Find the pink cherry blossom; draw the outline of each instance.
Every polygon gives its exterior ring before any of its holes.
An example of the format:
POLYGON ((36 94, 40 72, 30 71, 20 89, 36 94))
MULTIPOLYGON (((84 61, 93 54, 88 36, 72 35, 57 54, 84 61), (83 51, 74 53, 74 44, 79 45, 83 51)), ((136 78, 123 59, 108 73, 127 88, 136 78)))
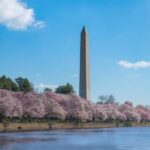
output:
POLYGON ((88 121, 97 120, 101 120, 105 121, 111 119, 109 120, 132 121, 136 122, 145 121, 150 121, 150 107, 141 105, 139 105, 135 107, 134 106, 131 101, 127 101, 123 104, 119 105, 114 103, 100 104, 96 104, 86 100, 74 94, 71 94, 67 95, 50 92, 41 93, 41 94, 36 93, 32 92, 28 93, 18 92, 14 92, 0 89, 0 112, 1 116, 13 118, 14 117, 23 118, 21 117, 42 118, 51 118, 63 120, 67 119, 71 120, 88 121))

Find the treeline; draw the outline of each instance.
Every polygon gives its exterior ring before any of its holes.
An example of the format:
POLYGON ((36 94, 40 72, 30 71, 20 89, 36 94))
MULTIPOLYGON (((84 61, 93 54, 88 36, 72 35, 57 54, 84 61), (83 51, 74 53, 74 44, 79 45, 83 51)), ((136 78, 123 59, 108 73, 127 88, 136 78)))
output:
POLYGON ((40 120, 43 119, 48 120, 52 120, 73 121, 84 122, 88 121, 105 122, 141 122, 149 122, 150 120, 150 107, 141 105, 139 105, 135 107, 132 103, 128 101, 123 104, 119 104, 111 102, 112 103, 105 102, 98 104, 93 103, 82 98, 74 94, 60 94, 52 92, 46 92, 38 94, 39 93, 31 92, 26 93, 22 92, 14 92, 0 89, 0 121, 2 121, 7 118, 12 119, 24 120, 25 119, 36 119, 40 120))
POLYGON ((20 77, 15 79, 14 81, 9 78, 3 75, 0 79, 0 122, 7 118, 12 119, 20 119, 18 120, 26 119, 30 119, 28 118, 35 119, 57 120, 70 121, 90 121, 111 122, 115 121, 124 122, 150 122, 150 107, 141 105, 135 106, 130 102, 128 101, 123 104, 117 103, 113 95, 109 95, 99 96, 99 100, 96 104, 82 98, 74 94, 74 90, 72 85, 68 83, 64 85, 57 87, 53 93, 51 89, 46 88, 43 93, 38 93, 34 92, 33 86, 28 79, 20 77))
MULTIPOLYGON (((0 89, 10 90, 16 92, 21 91, 25 93, 36 91, 34 90, 34 86, 29 80, 29 79, 21 77, 19 77, 14 80, 10 79, 12 78, 6 77, 4 74, 1 78, 0 76, 0 89)), ((62 85, 57 87, 54 92, 58 93, 67 94, 74 93, 74 90, 73 86, 69 83, 65 84, 67 85, 62 85)), ((44 90, 44 92, 52 92, 52 89, 48 88, 47 86, 44 90)))
POLYGON ((16 81, 14 81, 10 78, 5 76, 4 74, 1 78, 0 76, 0 89, 10 90, 15 92, 18 91, 22 91, 26 93, 28 92, 32 92, 33 90, 33 86, 27 78, 25 78, 19 77, 14 80, 16 81))

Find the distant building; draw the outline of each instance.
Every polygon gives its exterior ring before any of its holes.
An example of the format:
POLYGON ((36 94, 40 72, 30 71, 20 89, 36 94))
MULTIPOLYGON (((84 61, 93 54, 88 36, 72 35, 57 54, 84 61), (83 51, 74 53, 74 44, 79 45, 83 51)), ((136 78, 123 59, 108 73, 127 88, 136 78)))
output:
POLYGON ((86 100, 90 100, 90 68, 89 55, 88 40, 88 34, 86 30, 85 26, 84 26, 81 32, 81 41, 80 45, 81 43, 80 48, 80 78, 79 91, 79 95, 83 98, 88 99, 86 100))

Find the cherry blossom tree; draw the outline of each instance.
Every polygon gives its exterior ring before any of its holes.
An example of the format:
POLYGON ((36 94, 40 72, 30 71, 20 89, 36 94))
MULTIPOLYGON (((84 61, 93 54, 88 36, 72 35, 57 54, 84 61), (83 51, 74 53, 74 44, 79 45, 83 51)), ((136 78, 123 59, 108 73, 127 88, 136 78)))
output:
POLYGON ((66 113, 67 113, 63 108, 56 100, 52 99, 49 98, 43 95, 42 96, 43 102, 45 106, 45 117, 47 118, 51 118, 63 120, 66 118, 66 113))
POLYGON ((0 117, 19 118, 24 118, 28 117, 35 118, 48 118, 52 119, 52 118, 61 120, 84 121, 91 121, 95 120, 106 121, 118 120, 123 121, 131 121, 135 122, 146 121, 150 121, 150 107, 141 105, 134 107, 132 103, 128 101, 123 104, 119 105, 115 103, 111 103, 95 104, 78 96, 74 94, 62 94, 54 93, 50 91, 39 94, 32 92, 27 93, 21 92, 14 92, 0 89, 0 117))
POLYGON ((18 99, 12 96, 13 93, 5 90, 1 90, 0 95, 0 114, 1 112, 2 116, 11 117, 9 118, 16 117, 21 118, 23 113, 23 111, 21 103, 18 99))
POLYGON ((20 99, 22 103, 23 111, 23 116, 26 117, 31 116, 29 117, 38 118, 43 118, 45 115, 45 107, 42 100, 40 98, 42 97, 35 93, 26 93, 28 94, 24 94, 22 98, 20 99))
POLYGON ((121 112, 127 116, 127 120, 132 121, 140 122, 141 118, 137 111, 136 110, 135 108, 134 110, 133 104, 130 102, 128 101, 124 103, 125 104, 120 105, 119 109, 120 111, 121 112))
POLYGON ((142 105, 139 105, 135 108, 137 112, 140 116, 142 121, 150 121, 150 108, 142 105))

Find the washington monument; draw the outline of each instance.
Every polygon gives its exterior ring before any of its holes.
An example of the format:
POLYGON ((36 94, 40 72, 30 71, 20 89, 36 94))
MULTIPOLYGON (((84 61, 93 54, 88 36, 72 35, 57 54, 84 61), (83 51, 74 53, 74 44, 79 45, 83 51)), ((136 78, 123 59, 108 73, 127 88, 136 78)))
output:
POLYGON ((88 40, 88 34, 86 30, 85 26, 84 26, 81 32, 80 51, 80 78, 79 91, 79 95, 83 98, 88 99, 86 100, 90 100, 90 70, 89 55, 88 40))

